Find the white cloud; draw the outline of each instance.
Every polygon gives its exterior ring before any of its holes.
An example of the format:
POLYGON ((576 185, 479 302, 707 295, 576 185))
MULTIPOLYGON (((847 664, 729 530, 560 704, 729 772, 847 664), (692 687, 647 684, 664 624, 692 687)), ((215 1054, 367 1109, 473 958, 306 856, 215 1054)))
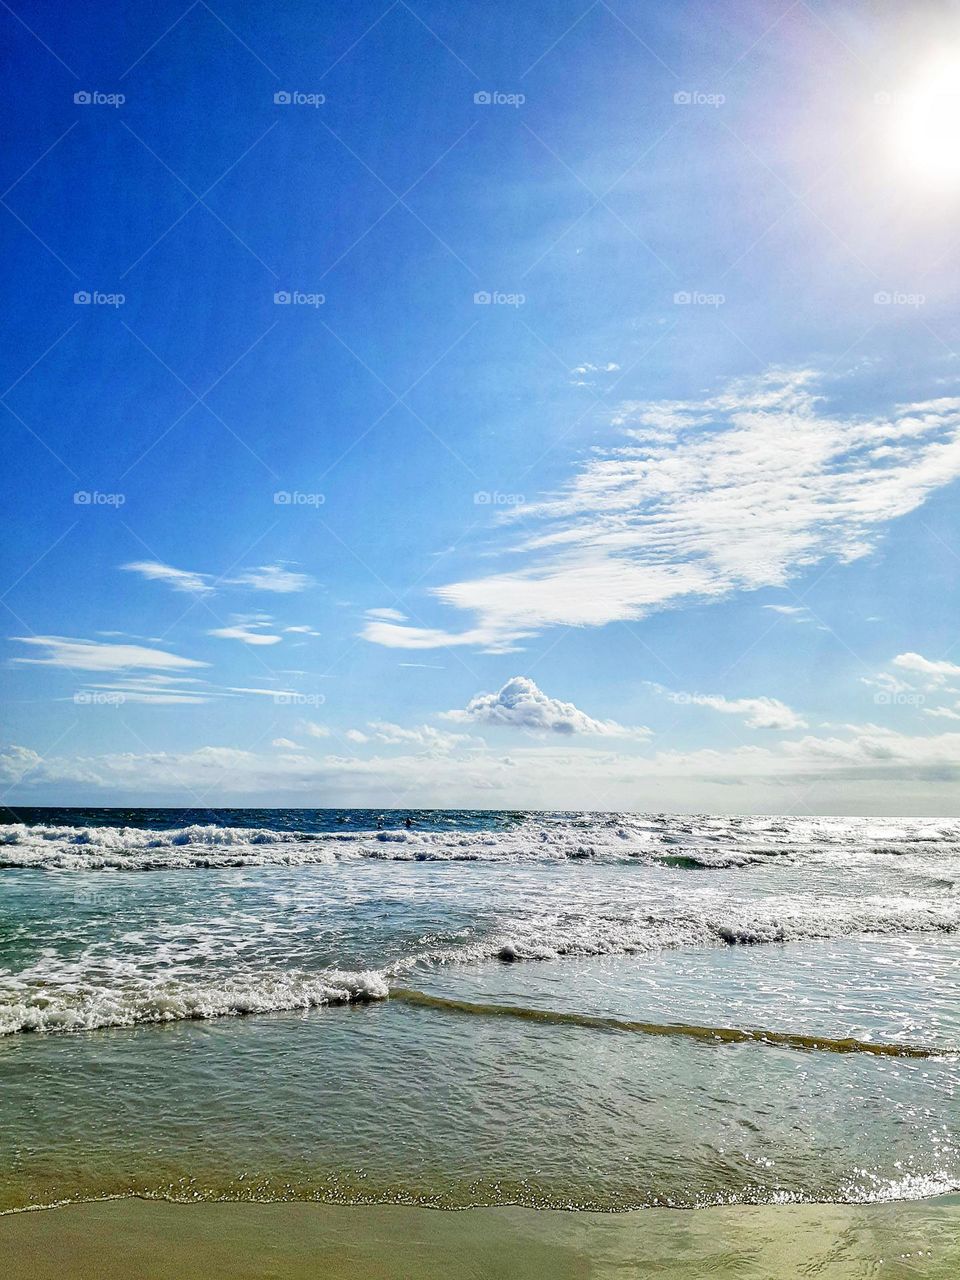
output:
POLYGON ((777 604, 766 604, 761 607, 769 611, 772 611, 782 616, 789 618, 798 623, 806 622, 810 622, 810 617, 807 607, 777 604))
POLYGON ((287 689, 250 687, 228 687, 227 692, 231 693, 264 696, 283 700, 287 702, 295 701, 300 695, 296 691, 287 689))
POLYGON ((312 584, 313 580, 306 574, 290 570, 279 564, 266 565, 244 570, 235 577, 215 579, 213 574, 178 569, 158 561, 138 561, 119 566, 124 570, 138 573, 146 579, 164 582, 176 590, 197 594, 210 592, 220 585, 250 587, 254 589, 276 593, 290 593, 302 591, 312 584))
POLYGON ((358 745, 363 744, 369 741, 368 736, 361 731, 356 729, 348 729, 344 735, 347 740, 358 745))
POLYGON ((12 660, 17 664, 53 666, 76 670, 110 672, 135 669, 154 670, 180 669, 206 667, 207 663, 135 644, 112 644, 89 640, 54 636, 34 636, 30 637, 10 637, 16 642, 39 647, 45 651, 42 658, 17 657, 12 660))
POLYGON ((365 616, 372 620, 378 620, 398 622, 402 622, 406 621, 406 615, 394 608, 390 607, 368 609, 365 616))
POLYGON ((952 708, 942 707, 936 707, 934 708, 924 708, 924 714, 930 717, 947 719, 960 721, 960 712, 952 708))
POLYGON ((99 702, 98 694, 110 694, 112 698, 105 700, 116 704, 133 703, 155 705, 181 705, 204 704, 221 695, 204 681, 180 675, 175 677, 152 674, 144 675, 110 681, 87 683, 76 697, 84 701, 84 695, 94 695, 89 701, 99 702))
POLYGON ((807 722, 780 700, 764 696, 729 699, 722 695, 710 694, 694 694, 662 690, 673 703, 702 706, 721 713, 740 716, 748 727, 756 729, 770 729, 786 731, 807 727, 807 722))
POLYGON ((289 750, 300 750, 298 744, 287 738, 280 737, 272 740, 271 745, 275 748, 289 750))
POLYGON ((252 646, 270 646, 280 642, 283 637, 268 630, 272 623, 270 619, 263 617, 250 618, 236 617, 231 625, 209 630, 207 634, 218 638, 235 639, 252 646))
POLYGON ((471 698, 465 709, 445 712, 444 718, 457 722, 512 727, 534 732, 566 735, 581 734, 623 737, 642 737, 650 732, 643 728, 628 728, 610 720, 602 721, 593 718, 572 704, 548 696, 530 678, 515 675, 495 693, 480 693, 471 698))
POLYGON ((461 745, 471 741, 470 735, 446 732, 428 725, 406 728, 390 722, 374 721, 367 725, 377 740, 392 745, 406 745, 418 747, 430 753, 443 753, 451 751, 461 745))
POLYGON ((694 401, 627 403, 613 421, 622 430, 622 443, 591 458, 558 495, 505 514, 508 520, 534 519, 536 527, 510 549, 520 559, 515 568, 434 588, 433 594, 443 603, 474 615, 475 623, 461 631, 369 622, 362 634, 374 643, 413 650, 463 643, 501 650, 554 625, 591 626, 636 619, 669 607, 758 588, 784 586, 800 572, 830 557, 846 563, 869 554, 887 523, 918 508, 930 494, 960 476, 960 399, 946 398, 896 408, 888 418, 841 417, 825 409, 809 371, 777 372, 732 382, 717 395, 694 401))
POLYGON ((571 385, 584 387, 596 385, 596 381, 588 375, 613 373, 620 370, 620 364, 611 362, 601 365, 589 362, 585 362, 571 369, 571 385))
POLYGON ((310 736, 316 738, 326 738, 330 736, 330 729, 326 726, 316 722, 306 721, 302 725, 303 730, 310 736))
POLYGON ((229 585, 250 586, 254 589, 283 594, 299 592, 304 590, 313 583, 313 579, 308 575, 288 569, 277 563, 247 570, 233 578, 225 580, 229 585))
POLYGON ((137 573, 149 580, 162 581, 177 590, 195 594, 207 593, 213 589, 211 575, 183 570, 155 561, 137 561, 120 566, 123 570, 137 573))
POLYGON ((931 684, 942 684, 946 679, 960 677, 960 666, 947 661, 930 660, 914 652, 909 652, 895 656, 893 660, 893 665, 924 677, 931 684))
POLYGON ((425 770, 423 751, 311 756, 273 748, 260 753, 210 745, 191 752, 128 752, 85 757, 45 756, 21 745, 0 752, 0 777, 19 788, 14 802, 50 801, 67 794, 100 803, 147 797, 158 803, 233 802, 252 796, 301 798, 309 804, 319 791, 341 804, 383 805, 387 795, 397 804, 472 807, 483 801, 494 807, 602 809, 637 808, 637 795, 648 796, 658 808, 691 811, 789 813, 902 813, 918 812, 956 814, 955 784, 960 778, 960 732, 921 736, 902 735, 875 725, 844 726, 830 737, 810 736, 765 747, 745 746, 730 750, 667 751, 629 750, 621 741, 599 748, 551 735, 549 742, 511 750, 508 758, 491 749, 435 754, 425 770))

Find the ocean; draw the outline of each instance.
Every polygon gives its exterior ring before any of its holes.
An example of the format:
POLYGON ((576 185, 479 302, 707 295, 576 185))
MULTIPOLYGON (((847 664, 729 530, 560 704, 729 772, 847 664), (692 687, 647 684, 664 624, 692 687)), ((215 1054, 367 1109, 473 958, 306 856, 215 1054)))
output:
POLYGON ((960 1189, 960 1007, 960 821, 450 811, 78 809, 17 809, 0 830, 0 1211, 135 1194, 181 1201, 310 1201, 413 1204, 442 1208, 506 1205, 592 1210, 915 1199, 960 1189))

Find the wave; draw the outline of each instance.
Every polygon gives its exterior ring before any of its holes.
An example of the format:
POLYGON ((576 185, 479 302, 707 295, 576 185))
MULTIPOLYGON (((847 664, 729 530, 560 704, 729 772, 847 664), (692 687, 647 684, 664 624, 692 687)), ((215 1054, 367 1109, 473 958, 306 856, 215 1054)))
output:
POLYGON ((64 871, 146 871, 312 865, 359 859, 391 861, 571 862, 644 863, 691 871, 733 870, 800 860, 836 863, 838 856, 871 860, 885 856, 939 859, 939 864, 960 854, 955 827, 900 822, 888 830, 859 820, 798 819, 772 824, 768 821, 712 818, 689 822, 623 815, 564 817, 531 816, 504 830, 385 830, 311 832, 200 824, 166 830, 126 826, 79 826, 13 823, 0 825, 0 868, 64 871))
POLYGON ((541 1025, 554 1025, 640 1034, 656 1037, 684 1038, 711 1044, 759 1044, 808 1051, 819 1051, 841 1054, 861 1053, 878 1056, 917 1059, 930 1059, 957 1056, 960 1050, 949 1048, 933 1048, 897 1043, 882 1043, 847 1037, 839 1038, 810 1034, 674 1023, 658 1023, 543 1009, 517 1005, 476 1002, 438 996, 407 988, 393 988, 390 994, 391 999, 414 1007, 440 1012, 496 1018, 510 1018, 541 1025))
POLYGON ((407 992, 412 976, 447 967, 647 955, 684 948, 758 946, 859 936, 943 935, 960 934, 960 904, 864 903, 855 900, 831 905, 814 902, 766 917, 760 909, 741 904, 738 912, 668 912, 623 917, 581 914, 549 918, 539 915, 502 921, 487 935, 424 945, 386 964, 355 970, 333 968, 315 972, 278 967, 252 972, 225 971, 221 977, 200 981, 187 973, 159 975, 130 958, 124 978, 107 976, 98 956, 69 965, 55 956, 19 973, 0 976, 0 1036, 22 1032, 63 1032, 309 1009, 320 1006, 382 1000, 397 992, 407 992))
POLYGON ((377 971, 347 972, 333 970, 320 974, 287 973, 229 977, 220 984, 172 982, 149 983, 123 988, 24 991, 8 1003, 0 992, 0 1036, 21 1032, 70 1032, 272 1012, 306 1010, 320 1006, 359 1003, 385 999, 390 991, 385 977, 377 971))

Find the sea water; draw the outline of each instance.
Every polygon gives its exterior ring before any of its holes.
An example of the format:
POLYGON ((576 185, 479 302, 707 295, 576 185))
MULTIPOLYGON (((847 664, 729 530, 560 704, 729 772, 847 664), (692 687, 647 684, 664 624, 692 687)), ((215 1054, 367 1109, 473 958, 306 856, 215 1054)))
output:
POLYGON ((18 810, 0 830, 0 1210, 127 1194, 187 1199, 390 1201, 446 1207, 510 1203, 592 1209, 915 1198, 960 1188, 960 1013, 956 999, 960 944, 960 823, 941 820, 685 817, 667 815, 266 810, 18 810))

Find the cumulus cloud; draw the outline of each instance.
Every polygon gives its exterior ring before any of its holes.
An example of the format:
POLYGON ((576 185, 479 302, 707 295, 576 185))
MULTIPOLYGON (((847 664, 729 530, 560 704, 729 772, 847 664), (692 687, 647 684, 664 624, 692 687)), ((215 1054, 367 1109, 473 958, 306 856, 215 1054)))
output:
POLYGON ((513 727, 537 733, 553 733, 568 736, 576 734, 623 737, 642 737, 649 733, 647 729, 625 727, 611 720, 597 720, 570 703, 548 696, 528 677, 516 676, 508 680, 497 692, 476 694, 463 710, 453 710, 443 713, 446 719, 462 723, 513 727))
POLYGON ((54 636, 32 636, 28 637, 11 637, 15 642, 41 648, 44 656, 35 658, 17 657, 12 660, 16 663, 26 665, 54 666, 74 670, 110 672, 129 670, 162 670, 207 667, 208 663, 184 657, 168 652, 134 644, 115 644, 83 639, 54 636))
POLYGON ((461 630, 369 621, 362 635, 376 643, 410 650, 457 644, 504 649, 555 625, 594 626, 637 619, 661 609, 765 587, 782 587, 802 571, 831 557, 847 563, 870 553, 888 522, 916 510, 928 496, 960 476, 960 398, 943 398, 897 407, 886 417, 841 416, 826 409, 812 371, 773 371, 760 377, 733 381, 715 395, 688 401, 631 402, 622 406, 613 423, 622 435, 619 443, 591 457, 559 494, 505 515, 506 520, 533 520, 533 527, 508 548, 518 561, 510 569, 433 588, 437 600, 473 616, 472 624, 461 630))

